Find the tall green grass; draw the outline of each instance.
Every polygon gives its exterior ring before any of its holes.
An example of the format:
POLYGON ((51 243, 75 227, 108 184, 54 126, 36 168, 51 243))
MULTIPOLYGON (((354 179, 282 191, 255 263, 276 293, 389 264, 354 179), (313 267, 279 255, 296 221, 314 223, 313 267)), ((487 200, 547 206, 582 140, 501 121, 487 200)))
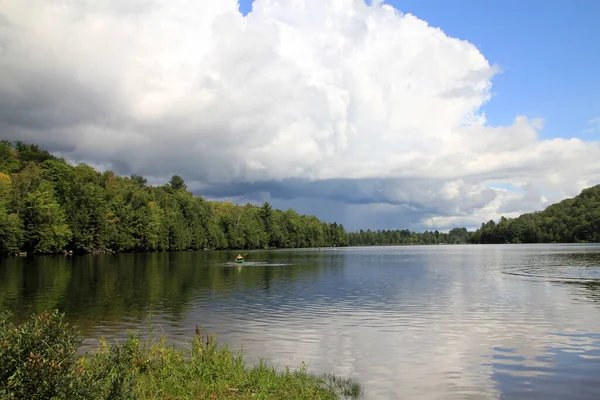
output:
POLYGON ((304 362, 299 368, 278 370, 264 361, 252 366, 245 365, 241 352, 234 353, 225 345, 219 345, 214 335, 206 335, 197 328, 194 337, 187 347, 177 349, 169 345, 164 335, 156 340, 153 335, 142 336, 138 333, 131 333, 125 342, 110 344, 101 339, 97 350, 76 357, 77 348, 81 345, 81 339, 75 329, 64 322, 64 316, 56 311, 32 316, 30 320, 16 327, 9 313, 0 314, 0 398, 23 399, 310 399, 330 399, 359 398, 362 394, 361 386, 350 380, 339 378, 331 374, 316 376, 308 373, 304 362))

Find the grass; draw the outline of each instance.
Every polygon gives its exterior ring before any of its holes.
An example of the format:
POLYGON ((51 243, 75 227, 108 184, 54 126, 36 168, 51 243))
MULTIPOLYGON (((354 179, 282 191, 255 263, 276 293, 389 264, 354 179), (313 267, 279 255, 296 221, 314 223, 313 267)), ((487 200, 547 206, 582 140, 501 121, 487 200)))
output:
POLYGON ((355 382, 329 374, 317 376, 308 373, 306 363, 294 370, 287 368, 278 370, 264 361, 252 366, 245 365, 241 352, 233 353, 227 345, 219 345, 214 335, 206 335, 197 328, 193 338, 187 347, 179 349, 169 346, 165 337, 154 339, 152 334, 143 339, 139 333, 131 333, 125 342, 110 345, 101 338, 97 350, 78 357, 74 355, 80 342, 74 343, 74 330, 62 321, 64 316, 57 312, 33 316, 31 321, 17 328, 9 322, 10 314, 0 315, 0 398, 141 399, 352 399, 362 396, 362 388, 355 382))

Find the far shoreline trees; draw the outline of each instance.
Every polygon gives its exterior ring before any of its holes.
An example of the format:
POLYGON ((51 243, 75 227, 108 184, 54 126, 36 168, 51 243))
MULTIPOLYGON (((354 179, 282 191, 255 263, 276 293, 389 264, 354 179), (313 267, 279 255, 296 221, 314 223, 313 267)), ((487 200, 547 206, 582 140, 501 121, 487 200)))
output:
POLYGON ((586 189, 577 196, 549 206, 545 210, 525 214, 513 219, 501 218, 498 222, 492 221, 483 224, 473 235, 471 239, 472 243, 490 244, 513 243, 595 243, 600 242, 600 184, 586 189))
POLYGON ((578 196, 550 206, 544 211, 526 214, 514 219, 501 218, 498 222, 489 221, 474 232, 468 232, 466 228, 455 228, 446 233, 437 231, 413 232, 406 230, 364 230, 348 233, 342 224, 322 222, 314 216, 300 215, 294 210, 276 210, 267 202, 260 206, 208 201, 189 192, 183 178, 175 174, 164 186, 149 186, 143 176, 120 177, 111 171, 101 173, 86 164, 72 165, 35 145, 16 142, 0 141, 0 254, 25 252, 37 254, 48 254, 69 251, 84 253, 287 248, 478 243, 499 243, 600 242, 600 185, 586 189, 578 196))

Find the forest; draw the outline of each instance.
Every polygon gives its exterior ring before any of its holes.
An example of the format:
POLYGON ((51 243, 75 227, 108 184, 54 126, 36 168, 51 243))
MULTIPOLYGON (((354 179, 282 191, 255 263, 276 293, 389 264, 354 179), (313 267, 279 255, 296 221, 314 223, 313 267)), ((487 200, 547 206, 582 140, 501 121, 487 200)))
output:
POLYGON ((71 251, 76 253, 196 250, 225 249, 298 248, 348 245, 348 235, 342 224, 322 222, 313 216, 300 215, 292 209, 282 211, 274 209, 266 202, 261 206, 247 205, 235 205, 229 202, 210 202, 189 192, 183 179, 175 175, 163 186, 150 186, 142 176, 120 177, 111 171, 99 172, 86 164, 70 165, 64 158, 58 158, 35 145, 21 142, 0 141, 0 254, 7 254, 23 252, 41 254, 57 253, 71 251))
POLYGON ((422 233, 415 233, 408 230, 380 231, 373 232, 369 230, 356 233, 349 233, 349 244, 353 246, 366 245, 438 244, 451 244, 462 243, 485 244, 548 243, 585 243, 600 242, 600 185, 584 189, 578 196, 549 206, 545 210, 523 214, 517 218, 509 219, 502 216, 498 222, 491 220, 482 224, 476 231, 471 232, 464 228, 455 228, 446 233, 426 231, 422 233))
POLYGON ((390 245, 441 244, 452 244, 469 243, 472 233, 467 231, 464 227, 462 228, 453 228, 447 233, 441 233, 437 230, 433 231, 426 230, 421 233, 413 232, 407 229, 399 230, 361 230, 358 232, 352 232, 348 234, 350 246, 386 246, 390 245))
POLYGON ((260 206, 208 201, 191 193, 180 176, 174 175, 163 186, 151 186, 143 176, 120 177, 112 171, 99 172, 85 164, 72 165, 33 144, 0 141, 0 254, 26 253, 47 254, 65 252, 77 253, 288 248, 476 243, 487 244, 503 243, 600 242, 600 185, 583 190, 579 196, 550 206, 544 211, 524 214, 514 219, 501 218, 498 222, 488 221, 473 233, 464 228, 455 228, 446 233, 437 231, 412 232, 407 229, 347 232, 342 224, 322 222, 314 216, 301 215, 291 209, 285 211, 274 209, 267 201, 260 206))
POLYGON ((478 230, 472 234, 470 241, 476 243, 496 244, 503 243, 573 243, 600 242, 600 185, 584 189, 578 196, 549 206, 545 210, 525 214, 513 219, 502 218, 497 222, 492 220, 482 224, 478 230))

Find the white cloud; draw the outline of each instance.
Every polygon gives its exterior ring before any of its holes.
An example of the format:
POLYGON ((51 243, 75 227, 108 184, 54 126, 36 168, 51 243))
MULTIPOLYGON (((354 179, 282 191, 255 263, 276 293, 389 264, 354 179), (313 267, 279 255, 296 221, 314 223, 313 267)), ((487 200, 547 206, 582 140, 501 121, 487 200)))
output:
MULTIPOLYGON (((240 182, 278 182, 295 194, 297 180, 320 181, 326 186, 332 180, 355 180, 339 190, 360 188, 361 198, 348 201, 420 209, 424 226, 439 218, 461 220, 497 213, 499 207, 508 207, 486 186, 489 181, 504 181, 518 187, 533 185, 543 190, 559 191, 563 198, 600 179, 600 143, 571 139, 542 140, 538 136, 542 121, 518 117, 510 127, 489 127, 480 108, 490 97, 491 80, 496 70, 472 44, 448 36, 412 15, 404 15, 379 1, 369 6, 361 0, 255 0, 252 12, 243 18, 235 0, 208 1, 158 0, 152 2, 109 0, 96 2, 24 0, 17 2, 0 1, 0 127, 4 138, 30 141, 60 152, 70 159, 108 166, 122 173, 137 173, 165 179, 174 172, 185 177, 191 187, 217 188, 240 182)), ((528 211, 537 202, 507 194, 513 211, 528 211)), ((328 193, 343 205, 345 197, 355 193, 328 193)))
POLYGON ((597 118, 594 118, 589 121, 589 125, 591 125, 591 127, 587 129, 585 129, 583 133, 600 133, 600 117, 595 117, 597 118))

